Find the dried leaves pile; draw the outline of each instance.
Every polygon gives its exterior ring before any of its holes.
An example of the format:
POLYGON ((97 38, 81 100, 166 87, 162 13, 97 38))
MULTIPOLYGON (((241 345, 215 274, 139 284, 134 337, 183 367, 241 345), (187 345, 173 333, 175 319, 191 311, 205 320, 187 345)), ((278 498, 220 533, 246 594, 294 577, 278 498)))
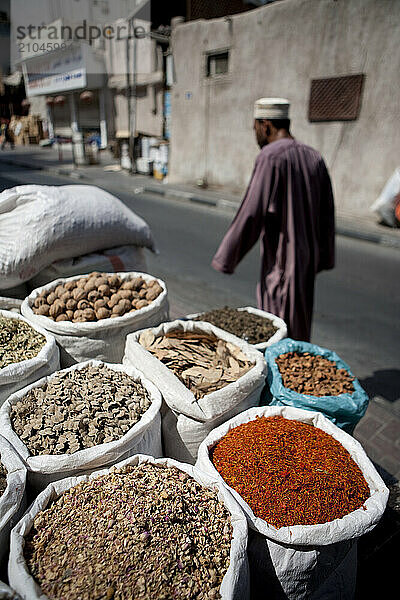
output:
POLYGON ((36 331, 24 321, 0 316, 0 369, 5 367, 10 364, 20 362, 24 360, 31 359, 37 356, 46 343, 46 337, 36 331))
POLYGON ((239 337, 251 344, 256 344, 268 341, 276 332, 277 328, 270 319, 261 316, 244 310, 241 311, 237 309, 226 306, 223 308, 215 309, 211 311, 204 313, 195 318, 196 321, 206 321, 239 337))
POLYGON ((2 463, 0 461, 0 498, 6 489, 7 485, 7 471, 2 463))
POLYGON ((158 358, 161 362, 167 366, 194 395, 197 400, 212 392, 216 391, 237 380, 251 369, 253 365, 238 347, 222 340, 213 335, 200 332, 187 332, 176 330, 157 337, 150 330, 146 330, 139 336, 139 343, 158 358))
POLYGON ((290 352, 281 355, 276 359, 276 363, 279 369, 282 379, 283 385, 287 388, 299 393, 311 395, 319 397, 324 396, 336 396, 344 393, 348 393, 352 394, 355 390, 353 384, 354 378, 344 369, 338 369, 336 363, 320 356, 313 355, 309 353, 290 352))
POLYGON ((14 430, 34 456, 46 454, 71 454, 79 450, 119 439, 138 421, 150 406, 151 402, 148 392, 141 384, 125 373, 112 370, 104 365, 99 366, 89 366, 67 372, 56 373, 45 386, 34 388, 11 407, 10 419, 14 430))
POLYGON ((106 273, 94 272, 77 280, 69 280, 51 290, 42 291, 34 301, 32 309, 35 314, 42 315, 56 321, 89 322, 122 316, 130 312, 134 312, 147 306, 157 298, 163 290, 156 278, 147 282, 142 277, 136 277, 122 281, 116 274, 110 275, 106 273))
POLYGON ((79 484, 66 492, 48 508, 37 515, 26 541, 24 552, 28 567, 46 596, 52 600, 84 600, 103 599, 133 600, 190 599, 213 600, 220 597, 219 588, 228 567, 232 530, 229 513, 218 499, 216 492, 204 488, 189 476, 175 468, 170 468, 144 464, 135 467, 129 466, 93 480, 79 484))

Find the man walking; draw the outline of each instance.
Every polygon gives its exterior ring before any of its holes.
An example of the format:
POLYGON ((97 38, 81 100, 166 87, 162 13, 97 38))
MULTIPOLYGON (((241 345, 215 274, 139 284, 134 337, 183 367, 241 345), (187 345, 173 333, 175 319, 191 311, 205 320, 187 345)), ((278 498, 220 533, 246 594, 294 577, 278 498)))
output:
POLYGON ((256 101, 254 109, 254 128, 258 144, 261 150, 256 160, 249 186, 236 215, 212 261, 212 267, 224 273, 233 273, 236 266, 261 236, 261 275, 257 290, 258 307, 284 318, 288 326, 288 335, 295 339, 309 341, 310 337, 313 306, 315 276, 319 271, 334 268, 334 203, 330 178, 324 161, 317 151, 295 140, 290 133, 289 101, 281 98, 262 98, 256 101))

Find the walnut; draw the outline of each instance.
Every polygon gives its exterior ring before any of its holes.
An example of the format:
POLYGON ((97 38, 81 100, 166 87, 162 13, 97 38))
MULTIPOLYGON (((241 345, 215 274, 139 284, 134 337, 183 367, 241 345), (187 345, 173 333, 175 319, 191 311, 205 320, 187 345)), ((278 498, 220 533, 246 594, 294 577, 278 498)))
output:
POLYGON ((121 284, 121 281, 118 275, 114 274, 109 277, 108 278, 108 285, 111 287, 119 288, 121 284))
POLYGON ((61 298, 61 297, 65 292, 66 291, 63 285, 59 285, 55 288, 54 293, 56 294, 57 298, 61 298))
POLYGON ((127 280, 123 282, 121 286, 121 290, 133 290, 135 285, 135 280, 127 280))
POLYGON ((84 310, 91 307, 90 303, 85 299, 81 299, 77 304, 77 309, 80 310, 84 310))
POLYGON ((36 314, 47 316, 49 315, 50 306, 47 304, 41 304, 35 312, 36 312, 36 314))
POLYGON ((84 309, 82 314, 83 320, 88 321, 92 321, 96 320, 96 318, 95 311, 91 308, 88 308, 84 309))
POLYGON ((77 301, 73 298, 69 298, 71 299, 67 300, 66 305, 67 310, 71 310, 73 311, 75 310, 77 305, 77 301))
POLYGON ((152 287, 152 291, 153 291, 157 292, 157 296, 161 294, 163 291, 163 289, 161 285, 157 282, 152 287))
POLYGON ((74 315, 74 311, 72 310, 66 310, 66 311, 65 315, 66 314, 68 318, 68 320, 72 320, 74 315))
POLYGON ((110 286, 109 288, 108 284, 103 284, 98 287, 98 292, 103 296, 110 296, 110 286))
POLYGON ((87 292, 90 292, 96 289, 95 279, 89 279, 84 286, 84 290, 87 292))
POLYGON ((56 317, 56 322, 67 321, 68 321, 68 317, 67 316, 65 313, 62 313, 56 317))
POLYGON ((144 299, 147 293, 147 289, 145 287, 143 288, 139 291, 139 298, 144 299))
POLYGON ((96 318, 99 320, 105 319, 110 317, 111 313, 111 311, 105 307, 99 307, 96 311, 96 318))
POLYGON ((132 297, 132 291, 125 289, 121 289, 118 293, 122 299, 126 299, 130 300, 132 297))
MULTIPOLYGON (((40 295, 35 299, 33 304, 35 308, 39 308, 41 306, 45 304, 47 304, 46 299, 45 297, 40 295)), ((41 314, 40 312, 39 314, 41 314)))
POLYGON ((50 306, 49 313, 53 318, 57 318, 59 315, 65 311, 65 304, 59 299, 58 299, 50 306))
POLYGON ((95 278, 95 283, 98 290, 100 287, 101 286, 108 286, 108 280, 106 277, 102 276, 95 278))
POLYGON ((96 311, 107 306, 107 300, 104 298, 100 298, 94 302, 94 310, 96 311))
POLYGON ((116 293, 112 295, 108 303, 108 307, 111 308, 118 304, 121 299, 119 293, 116 293))
POLYGON ((135 305, 137 309, 139 309, 143 308, 149 304, 147 300, 142 299, 137 301, 136 301, 135 305))
POLYGON ((127 299, 121 299, 117 306, 120 307, 122 307, 123 312, 122 315, 130 310, 131 310, 132 306, 131 302, 127 299))
POLYGON ((151 288, 151 289, 147 291, 145 298, 147 300, 150 302, 154 301, 158 296, 159 294, 156 289, 151 288))
POLYGON ((82 310, 75 310, 73 316, 73 320, 74 322, 80 320, 82 316, 82 310))
POLYGON ((47 303, 50 305, 54 304, 53 303, 57 298, 56 294, 54 292, 50 292, 47 296, 47 303))
POLYGON ((101 294, 95 289, 91 291, 90 291, 87 296, 89 301, 94 303, 94 302, 100 298, 101 294))
POLYGON ((77 282, 75 281, 68 281, 64 283, 64 286, 65 290, 70 291, 71 291, 77 287, 77 282))
POLYGON ((136 278, 132 280, 132 282, 133 287, 131 289, 135 290, 139 290, 145 282, 144 282, 143 278, 139 277, 136 278))
POLYGON ((63 295, 59 298, 65 303, 67 303, 67 302, 72 296, 71 292, 69 291, 65 291, 63 295))
POLYGON ((84 289, 80 287, 78 287, 74 289, 72 293, 73 294, 73 298, 78 301, 82 299, 86 298, 86 293, 84 289))

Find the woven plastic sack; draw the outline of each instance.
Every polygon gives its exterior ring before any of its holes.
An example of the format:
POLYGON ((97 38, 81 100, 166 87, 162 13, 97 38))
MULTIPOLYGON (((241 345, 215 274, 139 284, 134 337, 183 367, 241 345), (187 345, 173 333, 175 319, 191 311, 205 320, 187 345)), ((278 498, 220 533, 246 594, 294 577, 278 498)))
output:
POLYGON ((31 323, 20 315, 15 312, 0 310, 0 316, 20 320, 28 323, 34 329, 46 337, 46 343, 36 357, 8 365, 0 369, 0 407, 8 397, 16 391, 45 376, 53 372, 59 368, 59 351, 57 345, 53 336, 40 326, 31 323))
POLYGON ((114 247, 116 243, 142 246, 154 250, 154 241, 148 224, 126 206, 117 198, 97 186, 75 185, 60 186, 24 185, 5 190, 0 193, 0 228, 2 232, 0 239, 0 288, 10 288, 30 279, 54 261, 114 247))
MULTIPOLYGON (((152 456, 137 455, 115 465, 116 469, 128 465, 135 465, 146 463, 176 468, 188 474, 205 487, 218 490, 218 496, 230 513, 233 532, 230 555, 230 564, 226 574, 221 583, 220 591, 222 600, 247 600, 249 596, 249 584, 248 563, 246 551, 248 534, 246 520, 240 508, 225 488, 208 476, 190 465, 181 463, 168 458, 155 460, 152 456)), ((38 585, 28 571, 23 554, 25 536, 29 533, 35 516, 53 500, 57 498, 65 491, 82 481, 86 481, 108 473, 110 470, 104 469, 87 476, 64 479, 48 486, 37 498, 33 504, 12 532, 11 539, 11 546, 8 572, 10 583, 18 592, 24 600, 44 600, 44 596, 38 585)))
POLYGON ((350 368, 335 352, 307 342, 298 341, 287 338, 267 349, 265 353, 265 358, 269 368, 267 379, 271 400, 269 404, 273 406, 291 406, 307 410, 318 411, 322 413, 343 430, 351 433, 359 421, 364 415, 368 406, 369 398, 356 378, 353 382, 355 390, 352 394, 346 393, 335 396, 324 396, 320 397, 302 394, 284 387, 278 367, 275 361, 278 356, 290 352, 306 352, 323 357, 336 363, 338 368, 344 369, 353 377, 350 368))
POLYGON ((137 246, 122 246, 100 252, 92 253, 81 256, 56 261, 41 271, 28 282, 30 290, 43 286, 57 279, 70 277, 87 274, 94 271, 105 272, 129 272, 134 271, 147 272, 145 252, 144 248, 137 246))
MULTIPOLYGON (((142 416, 140 420, 119 439, 81 450, 71 454, 55 455, 44 455, 32 456, 26 446, 12 428, 10 418, 11 406, 23 397, 33 388, 43 386, 51 377, 44 378, 12 395, 4 404, 0 411, 0 429, 4 437, 9 441, 19 454, 27 470, 28 483, 36 491, 41 491, 50 483, 68 477, 92 472, 97 469, 111 466, 117 462, 138 453, 149 453, 158 457, 162 456, 161 437, 161 395, 154 385, 132 366, 127 366, 103 363, 111 369, 126 373, 142 383, 148 392, 152 402, 150 407, 142 416)), ((77 369, 81 369, 89 365, 94 366, 104 364, 99 361, 88 361, 73 366, 61 372, 67 372, 77 369)))
POLYGON ((251 406, 257 406, 264 386, 267 367, 262 354, 242 340, 208 323, 177 320, 150 330, 154 335, 162 335, 173 330, 196 331, 213 334, 218 338, 236 345, 254 365, 247 373, 234 382, 197 400, 191 391, 165 365, 138 343, 141 331, 128 335, 123 363, 137 366, 160 390, 165 402, 162 412, 162 430, 165 455, 190 463, 195 462, 199 445, 213 428, 251 406))
MULTIPOLYGON (((260 316, 271 321, 277 330, 267 341, 254 344, 249 344, 260 351, 264 351, 268 347, 279 341, 287 336, 287 326, 285 322, 279 317, 271 313, 250 306, 238 308, 237 310, 242 311, 246 311, 255 315, 260 316)), ((197 313, 188 315, 184 318, 191 320, 201 316, 202 313, 197 313)))
MULTIPOLYGON (((44 316, 35 314, 31 307, 42 290, 50 290, 71 280, 78 280, 82 276, 77 276, 57 280, 45 286, 35 289, 22 303, 21 312, 33 325, 38 325, 45 329, 54 336, 60 347, 60 360, 62 368, 76 363, 91 359, 96 359, 114 363, 121 363, 124 352, 125 342, 127 334, 143 328, 155 326, 169 318, 169 309, 166 285, 161 279, 157 280, 163 290, 159 296, 147 306, 132 313, 128 313, 118 318, 110 318, 95 322, 75 323, 65 321, 61 322, 56 322, 44 316)), ((151 281, 157 279, 149 274, 138 272, 132 272, 128 273, 118 272, 120 279, 124 281, 133 277, 141 277, 146 281, 151 281)))
POLYGON ((26 477, 26 468, 15 450, 11 445, 4 437, 0 435, 0 459, 2 463, 7 471, 7 486, 0 498, 0 567, 7 558, 9 546, 9 535, 12 528, 19 520, 24 512, 26 507, 26 495, 25 491, 26 477))
POLYGON ((386 507, 389 491, 361 446, 356 440, 337 427, 320 413, 289 407, 268 406, 250 409, 236 416, 211 432, 200 446, 196 466, 226 486, 246 514, 252 532, 249 539, 249 555, 251 576, 261 591, 267 580, 272 598, 286 598, 293 600, 336 598, 353 598, 356 570, 354 540, 372 530, 379 521, 386 507), (364 506, 341 518, 323 524, 275 528, 254 514, 250 507, 237 492, 226 484, 209 458, 209 452, 231 429, 262 416, 268 417, 276 415, 307 423, 326 432, 343 445, 360 468, 371 492, 364 506))

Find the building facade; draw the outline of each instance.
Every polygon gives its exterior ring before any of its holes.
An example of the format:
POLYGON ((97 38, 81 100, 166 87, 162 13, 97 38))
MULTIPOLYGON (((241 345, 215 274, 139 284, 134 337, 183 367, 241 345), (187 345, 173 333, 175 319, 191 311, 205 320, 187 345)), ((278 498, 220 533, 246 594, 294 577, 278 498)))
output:
POLYGON ((200 181, 242 192, 247 184, 258 149, 254 139, 252 114, 254 99, 265 96, 281 96, 291 99, 292 131, 295 137, 319 150, 324 156, 332 176, 338 205, 354 208, 369 208, 398 163, 399 124, 397 101, 399 82, 400 49, 397 40, 400 17, 400 3, 395 0, 282 0, 242 14, 211 20, 199 20, 180 24, 173 29, 171 42, 174 59, 175 80, 172 90, 170 181, 191 182, 200 181), (319 89, 320 95, 315 104, 314 92, 319 89))

